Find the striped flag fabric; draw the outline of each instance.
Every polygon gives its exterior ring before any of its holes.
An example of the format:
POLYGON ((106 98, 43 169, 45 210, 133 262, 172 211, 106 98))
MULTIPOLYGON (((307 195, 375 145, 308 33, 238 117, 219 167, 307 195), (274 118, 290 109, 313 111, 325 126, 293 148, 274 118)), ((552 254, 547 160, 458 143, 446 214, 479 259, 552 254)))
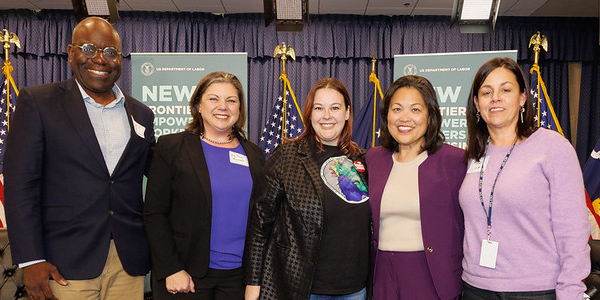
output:
POLYGON ((4 182, 3 177, 3 158, 7 135, 9 128, 10 116, 15 111, 16 95, 18 92, 11 81, 12 81, 12 77, 8 77, 3 80, 0 86, 0 228, 6 228, 6 221, 4 209, 4 205, 3 186, 4 182), (11 83, 14 88, 10 88, 11 83))
POLYGON ((536 122, 536 127, 542 127, 557 131, 564 136, 564 134, 560 125, 553 107, 545 85, 540 74, 539 65, 535 64, 530 71, 531 76, 530 77, 531 82, 530 86, 533 99, 534 110, 536 111, 536 115, 534 117, 534 122, 536 122))
MULTIPOLYGON (((599 139, 595 147, 592 151, 583 169, 583 175, 588 208, 592 211, 596 222, 600 224, 600 141, 599 139)), ((600 239, 600 232, 596 232, 595 239, 600 239)))

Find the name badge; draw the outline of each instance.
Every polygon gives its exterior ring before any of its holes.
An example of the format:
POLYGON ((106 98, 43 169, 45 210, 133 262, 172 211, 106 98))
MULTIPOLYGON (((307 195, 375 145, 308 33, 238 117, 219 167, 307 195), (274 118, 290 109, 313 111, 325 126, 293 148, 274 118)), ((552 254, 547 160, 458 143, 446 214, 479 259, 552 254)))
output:
POLYGON ((248 159, 247 156, 244 155, 236 152, 230 151, 229 152, 230 163, 236 164, 248 167, 249 165, 248 159))
POLYGON ((467 173, 478 173, 480 172, 482 167, 484 172, 486 170, 489 159, 489 156, 487 156, 486 155, 485 160, 483 158, 477 161, 473 160, 472 160, 470 165, 467 171, 467 173), (484 161, 484 163, 481 162, 484 161))
POLYGON ((493 241, 485 239, 482 242, 480 260, 479 265, 488 268, 495 269, 497 257, 498 249, 498 242, 493 241))
POLYGON ((144 138, 145 138, 144 133, 145 135, 145 127, 137 122, 136 121, 133 117, 134 116, 131 116, 132 120, 133 127, 134 131, 139 137, 144 138))

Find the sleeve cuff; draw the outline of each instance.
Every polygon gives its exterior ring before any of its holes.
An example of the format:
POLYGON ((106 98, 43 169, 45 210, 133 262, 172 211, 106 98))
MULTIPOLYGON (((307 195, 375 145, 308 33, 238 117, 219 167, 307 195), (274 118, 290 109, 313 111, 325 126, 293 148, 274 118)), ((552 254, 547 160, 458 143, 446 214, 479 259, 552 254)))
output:
POLYGON ((39 259, 41 260, 36 260, 23 263, 18 264, 18 267, 22 269, 28 266, 39 263, 44 262, 45 262, 45 259, 39 259))

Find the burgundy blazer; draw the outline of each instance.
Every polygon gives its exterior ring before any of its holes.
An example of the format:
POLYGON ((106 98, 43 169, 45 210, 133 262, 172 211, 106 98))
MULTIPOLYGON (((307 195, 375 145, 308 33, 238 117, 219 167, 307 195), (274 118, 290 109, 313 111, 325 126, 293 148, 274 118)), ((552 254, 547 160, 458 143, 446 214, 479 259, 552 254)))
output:
MULTIPOLYGON (((421 224, 423 240, 427 262, 437 292, 441 299, 452 299, 459 295, 462 290, 461 276, 462 272, 461 264, 463 255, 462 248, 463 243, 464 223, 458 200, 458 194, 468 166, 463 161, 464 150, 445 144, 437 151, 431 155, 419 166, 418 173, 421 224)), ((377 260, 377 254, 379 235, 381 198, 393 164, 392 152, 380 146, 369 150, 366 157, 369 179, 369 194, 373 220, 375 260, 377 260)))

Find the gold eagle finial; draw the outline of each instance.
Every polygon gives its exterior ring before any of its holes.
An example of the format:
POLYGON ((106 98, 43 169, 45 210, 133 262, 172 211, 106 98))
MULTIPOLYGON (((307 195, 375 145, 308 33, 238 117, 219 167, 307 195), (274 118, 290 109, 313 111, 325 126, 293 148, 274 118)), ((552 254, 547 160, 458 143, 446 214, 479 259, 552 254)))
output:
POLYGON ((539 31, 531 37, 529 44, 530 49, 533 44, 533 50, 535 55, 534 58, 534 65, 537 65, 538 63, 539 58, 539 54, 541 50, 542 49, 548 52, 548 43, 547 38, 544 34, 543 36, 539 31))
POLYGON ((0 43, 1 43, 5 44, 3 46, 5 54, 5 60, 8 61, 8 55, 11 43, 16 45, 19 49, 20 47, 20 42, 17 35, 14 33, 9 33, 7 29, 3 29, 3 33, 0 37, 0 43))
POLYGON ((292 46, 288 45, 287 46, 285 42, 282 42, 282 44, 276 46, 274 53, 274 55, 275 59, 278 55, 281 55, 282 67, 282 74, 286 74, 286 67, 285 69, 286 64, 287 56, 290 56, 293 60, 297 59, 295 57, 295 52, 292 46))

